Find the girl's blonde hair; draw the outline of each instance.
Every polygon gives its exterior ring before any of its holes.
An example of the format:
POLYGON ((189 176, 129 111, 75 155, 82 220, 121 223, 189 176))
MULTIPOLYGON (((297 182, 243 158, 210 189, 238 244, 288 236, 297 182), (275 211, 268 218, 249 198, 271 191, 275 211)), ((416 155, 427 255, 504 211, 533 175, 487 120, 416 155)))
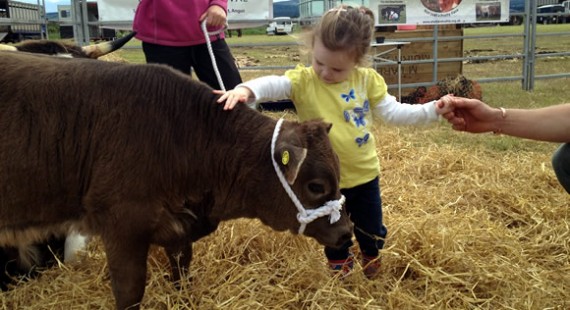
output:
POLYGON ((314 46, 315 39, 319 38, 324 46, 329 50, 334 51, 346 51, 352 54, 357 64, 362 64, 369 50, 374 31, 374 15, 371 10, 363 6, 356 8, 345 5, 341 5, 326 12, 317 24, 309 34, 309 40, 311 48, 314 46))

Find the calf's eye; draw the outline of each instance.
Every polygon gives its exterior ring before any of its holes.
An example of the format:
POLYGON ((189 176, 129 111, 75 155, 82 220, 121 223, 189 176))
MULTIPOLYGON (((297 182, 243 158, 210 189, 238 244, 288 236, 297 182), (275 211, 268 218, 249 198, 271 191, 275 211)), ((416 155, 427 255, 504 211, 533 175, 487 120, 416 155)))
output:
POLYGON ((312 182, 308 184, 308 188, 312 193, 317 194, 324 194, 325 192, 325 187, 323 184, 319 183, 312 182))

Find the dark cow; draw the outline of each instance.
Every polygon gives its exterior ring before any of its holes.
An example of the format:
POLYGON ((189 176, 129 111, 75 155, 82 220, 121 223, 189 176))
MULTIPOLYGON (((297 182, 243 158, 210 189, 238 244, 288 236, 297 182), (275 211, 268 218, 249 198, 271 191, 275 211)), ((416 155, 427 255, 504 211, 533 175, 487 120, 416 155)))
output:
POLYGON ((0 247, 0 289, 4 291, 8 290, 10 284, 14 284, 19 280, 36 277, 39 271, 57 264, 57 260, 64 260, 64 252, 66 237, 52 236, 46 240, 26 246, 18 246, 0 247))
MULTIPOLYGON (((117 308, 138 308, 144 293, 147 257, 150 244, 164 246, 173 264, 174 279, 179 279, 178 271, 186 271, 190 262, 192 242, 214 231, 221 221, 243 217, 256 218, 276 230, 298 232, 304 210, 311 214, 332 202, 339 203, 339 165, 328 138, 329 125, 317 120, 301 123, 285 121, 277 135, 273 135, 277 121, 242 104, 232 111, 224 111, 209 87, 163 65, 134 65, 76 59, 58 58, 2 51, 0 57, 0 240, 0 247, 27 244, 74 229, 101 236, 106 253, 117 308), (289 185, 303 207, 294 204, 282 185, 289 185), (182 270, 178 270, 175 257, 179 257, 182 270), (282 179, 277 178, 276 171, 285 175, 282 179)), ((343 209, 335 219, 322 216, 307 224, 304 233, 324 245, 336 247, 348 241, 352 234, 352 227, 343 209)))
POLYGON ((16 45, 10 45, 0 44, 0 51, 16 51, 34 53, 57 56, 63 56, 77 58, 89 58, 96 59, 120 48, 136 35, 136 32, 132 32, 117 40, 116 40, 82 47, 60 41, 44 40, 28 40, 16 45))
MULTIPOLYGON (((67 241, 65 236, 61 237, 52 236, 45 242, 40 243, 18 248, 14 247, 8 247, 0 248, 0 290, 7 290, 9 284, 13 282, 13 277, 22 277, 20 276, 32 277, 36 275, 36 271, 56 264, 58 260, 69 261, 74 259, 75 251, 83 245, 85 237, 73 233, 67 241)), ((60 41, 40 40, 28 40, 16 45, 8 45, 0 44, 0 50, 15 51, 34 53, 63 57, 84 58, 96 59, 120 48, 134 37, 135 33, 131 32, 118 40, 92 45, 82 47, 60 41)), ((12 91, 3 89, 3 91, 12 91)))

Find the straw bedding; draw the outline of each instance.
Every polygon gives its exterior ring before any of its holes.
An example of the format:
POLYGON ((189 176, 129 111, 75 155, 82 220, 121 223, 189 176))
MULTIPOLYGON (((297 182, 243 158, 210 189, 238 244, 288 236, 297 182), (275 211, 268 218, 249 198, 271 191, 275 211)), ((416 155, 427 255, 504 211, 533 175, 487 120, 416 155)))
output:
MULTIPOLYGON (((382 163, 381 184, 385 221, 390 232, 382 255, 382 274, 372 282, 362 275, 360 264, 356 263, 354 273, 342 281, 329 275, 321 245, 306 237, 274 232, 256 220, 237 220, 223 223, 215 233, 195 243, 191 274, 179 292, 168 281, 169 270, 167 260, 161 248, 152 248, 149 260, 148 281, 142 307, 149 309, 570 309, 570 254, 569 197, 559 185, 550 166, 550 156, 556 145, 543 143, 537 148, 523 146, 503 151, 466 144, 451 144, 433 139, 429 131, 442 132, 458 139, 462 136, 442 124, 428 130, 378 126, 378 155, 382 163)), ((39 278, 19 283, 15 288, 1 295, 0 309, 110 309, 114 307, 105 257, 100 241, 95 238, 78 263, 59 266, 42 272, 39 278)), ((509 139, 488 135, 489 139, 509 139)))

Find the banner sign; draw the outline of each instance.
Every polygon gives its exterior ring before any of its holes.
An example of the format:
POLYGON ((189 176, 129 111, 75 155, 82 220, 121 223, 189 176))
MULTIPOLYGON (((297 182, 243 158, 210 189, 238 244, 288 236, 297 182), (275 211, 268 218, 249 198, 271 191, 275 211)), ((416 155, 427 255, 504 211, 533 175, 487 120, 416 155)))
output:
POLYGON ((97 4, 99 16, 99 21, 102 22, 133 21, 135 13, 139 0, 96 0, 97 4))
POLYGON ((444 24, 485 23, 509 22, 509 0, 369 0, 370 7, 374 12, 377 26, 386 26, 398 24, 431 25, 444 24))
POLYGON ((228 0, 228 22, 234 21, 245 20, 253 21, 258 20, 268 20, 273 18, 272 0, 228 0))
MULTIPOLYGON (((260 24, 266 24, 268 20, 273 19, 272 2, 271 0, 260 1, 258 0, 228 0, 228 23, 242 21, 259 21, 257 24, 262 21, 264 21, 260 24)), ((116 22, 133 21, 135 13, 139 0, 97 0, 98 9, 100 22, 116 22)))

